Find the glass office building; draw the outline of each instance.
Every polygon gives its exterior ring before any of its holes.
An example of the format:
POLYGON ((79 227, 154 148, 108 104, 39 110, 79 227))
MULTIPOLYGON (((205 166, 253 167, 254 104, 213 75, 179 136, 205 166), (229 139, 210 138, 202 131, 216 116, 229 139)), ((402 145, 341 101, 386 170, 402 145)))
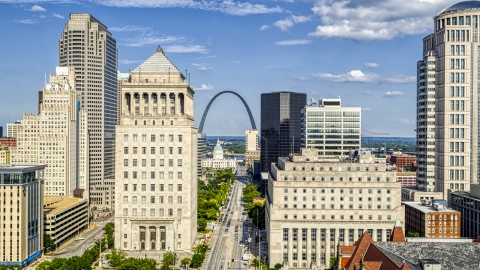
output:
POLYGON ((278 157, 288 157, 290 153, 300 153, 301 142, 301 112, 307 102, 307 97, 305 93, 285 92, 274 92, 272 93, 263 93, 261 96, 261 130, 260 134, 261 148, 261 172, 268 172, 270 169, 270 164, 277 161, 278 157))

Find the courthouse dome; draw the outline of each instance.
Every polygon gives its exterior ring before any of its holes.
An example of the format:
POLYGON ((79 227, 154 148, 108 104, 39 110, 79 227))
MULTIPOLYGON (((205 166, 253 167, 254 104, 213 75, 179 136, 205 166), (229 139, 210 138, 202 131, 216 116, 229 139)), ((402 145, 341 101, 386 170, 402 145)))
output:
POLYGON ((437 16, 452 12, 470 10, 475 10, 480 9, 480 1, 461 1, 463 2, 459 2, 448 7, 441 11, 437 16))

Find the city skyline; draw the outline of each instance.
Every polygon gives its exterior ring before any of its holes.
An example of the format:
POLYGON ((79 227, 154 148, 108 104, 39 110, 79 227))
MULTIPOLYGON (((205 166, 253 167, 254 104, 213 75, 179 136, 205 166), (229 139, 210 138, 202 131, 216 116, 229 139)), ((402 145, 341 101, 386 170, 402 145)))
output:
MULTIPOLYGON (((260 126, 260 94, 276 91, 295 91, 316 99, 341 97, 345 105, 362 107, 363 129, 375 132, 388 132, 393 136, 414 137, 416 86, 416 62, 423 54, 417 42, 433 31, 432 17, 442 10, 458 1, 439 1, 435 3, 415 1, 409 5, 392 1, 358 1, 354 3, 325 1, 307 2, 291 1, 256 1, 241 3, 233 1, 217 2, 171 1, 79 1, 18 1, 0 0, 1 23, 6 32, 0 67, 6 78, 2 88, 4 94, 1 103, 0 125, 4 126, 21 118, 24 112, 34 112, 37 92, 44 81, 45 73, 53 72, 58 60, 58 34, 64 27, 70 13, 90 13, 104 23, 117 41, 119 52, 119 70, 123 72, 135 69, 159 44, 168 53, 181 71, 190 73, 190 83, 196 90, 195 124, 199 125, 200 117, 211 97, 221 91, 229 90, 238 92, 251 107, 257 126, 260 126), (183 20, 176 18, 197 18, 183 20)), ((205 128, 206 134, 241 135, 250 127, 248 117, 238 100, 232 96, 226 95, 212 107, 205 128)))

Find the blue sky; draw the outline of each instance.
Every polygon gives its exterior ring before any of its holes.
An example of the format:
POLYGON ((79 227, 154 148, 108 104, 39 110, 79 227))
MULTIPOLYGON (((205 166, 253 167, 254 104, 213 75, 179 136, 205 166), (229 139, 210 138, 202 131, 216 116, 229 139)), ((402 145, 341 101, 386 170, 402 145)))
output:
MULTIPOLYGON (((76 0, 33 1, 29 0, 0 0, 0 26, 2 33, 0 56, 0 72, 2 80, 0 87, 0 127, 22 118, 22 113, 37 113, 37 91, 43 87, 45 73, 54 72, 58 62, 58 40, 70 13, 90 13, 109 27, 117 41, 119 68, 123 73, 132 70, 154 53, 157 46, 161 44, 169 58, 180 70, 190 73, 191 85, 195 87, 195 118, 198 125, 206 105, 216 93, 226 90, 238 91, 250 106, 258 128, 260 128, 260 93, 277 91, 293 91, 307 93, 308 98, 341 97, 344 106, 362 106, 362 126, 365 131, 388 132, 393 136, 414 137, 416 92, 416 62, 422 58, 422 38, 432 32, 433 17, 444 8, 457 2, 449 0, 369 0, 341 1, 319 0, 315 1, 283 0, 220 1, 212 0, 76 0)), ((208 135, 242 135, 251 125, 240 99, 228 94, 220 96, 209 111, 204 130, 208 135)))

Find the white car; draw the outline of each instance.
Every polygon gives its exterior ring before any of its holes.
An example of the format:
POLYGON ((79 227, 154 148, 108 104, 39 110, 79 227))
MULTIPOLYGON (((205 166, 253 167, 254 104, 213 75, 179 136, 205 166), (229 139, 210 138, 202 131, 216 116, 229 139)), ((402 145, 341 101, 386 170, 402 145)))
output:
POLYGON ((84 240, 85 238, 81 236, 82 237, 78 237, 74 240, 78 241, 79 240, 84 240))

